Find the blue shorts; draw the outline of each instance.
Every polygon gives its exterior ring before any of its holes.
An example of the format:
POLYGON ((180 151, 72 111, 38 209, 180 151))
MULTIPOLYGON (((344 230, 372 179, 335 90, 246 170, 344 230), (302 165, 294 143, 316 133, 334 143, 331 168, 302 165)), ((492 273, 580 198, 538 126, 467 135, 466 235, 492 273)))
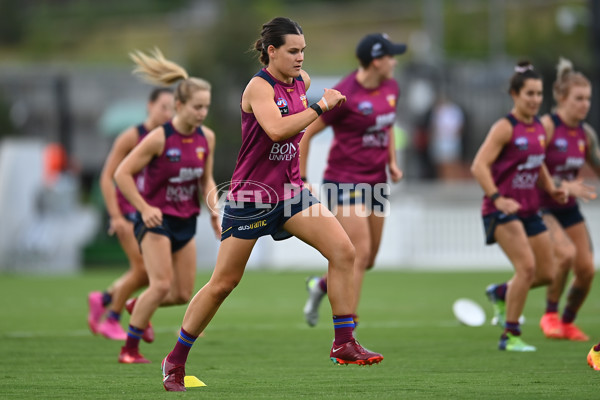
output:
POLYGON ((581 212, 578 204, 573 205, 575 206, 559 209, 543 209, 542 212, 544 214, 549 214, 553 215, 564 229, 568 228, 585 220, 581 212))
POLYGON ((515 214, 507 215, 497 210, 496 212, 483 216, 483 222, 485 231, 486 243, 488 245, 496 243, 494 236, 495 230, 498 225, 517 220, 521 221, 525 229, 525 231, 528 237, 534 236, 547 230, 547 229, 540 215, 536 214, 528 217, 520 217, 515 214))
POLYGON ((389 203, 388 198, 390 190, 389 185, 385 183, 374 185, 363 183, 358 184, 350 183, 343 183, 326 180, 323 180, 323 186, 320 191, 325 191, 325 196, 329 210, 334 211, 334 206, 343 205, 365 204, 367 210, 384 213, 389 203))
POLYGON ((222 232, 221 239, 222 241, 231 236, 243 239, 256 239, 262 236, 271 235, 274 240, 284 240, 293 236, 290 233, 284 230, 283 226, 291 217, 309 207, 320 202, 307 189, 303 189, 300 193, 292 198, 273 204, 259 204, 259 208, 255 202, 239 203, 228 202, 223 209, 222 232))
POLYGON ((194 238, 196 232, 197 218, 196 216, 188 218, 179 218, 163 214, 163 220, 161 225, 151 228, 146 227, 142 220, 140 213, 138 211, 134 225, 134 232, 141 249, 141 242, 144 236, 148 231, 168 237, 171 242, 171 252, 174 253, 184 247, 190 240, 194 238))
POLYGON ((127 213, 123 215, 125 219, 135 224, 137 217, 137 212, 134 211, 134 212, 127 213))

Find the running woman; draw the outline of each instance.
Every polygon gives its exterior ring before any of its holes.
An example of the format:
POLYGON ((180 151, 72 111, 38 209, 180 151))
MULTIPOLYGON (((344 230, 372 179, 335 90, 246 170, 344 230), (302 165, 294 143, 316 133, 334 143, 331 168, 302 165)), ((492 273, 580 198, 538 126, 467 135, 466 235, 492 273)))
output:
POLYGON ((213 177, 213 159, 215 143, 215 133, 203 124, 209 109, 211 97, 210 84, 202 79, 190 77, 184 68, 166 59, 157 48, 150 56, 138 51, 130 55, 138 67, 133 71, 154 84, 168 85, 179 82, 175 90, 175 115, 172 120, 153 130, 123 161, 116 170, 115 179, 118 186, 128 200, 136 209, 135 233, 141 249, 149 280, 149 287, 138 297, 131 316, 126 340, 118 359, 120 363, 149 363, 139 352, 139 342, 155 310, 160 306, 183 304, 188 302, 193 292, 196 269, 196 250, 194 238, 196 230, 197 216, 200 211, 200 196, 203 196, 210 211, 213 230, 218 237, 221 233, 218 218, 216 187, 213 177), (134 180, 135 175, 145 168, 144 190, 141 194, 134 180))
POLYGON ((489 285, 485 291, 494 305, 497 316, 504 329, 499 342, 499 349, 510 351, 534 351, 537 349, 522 340, 519 319, 525 304, 529 289, 551 283, 556 271, 556 262, 553 254, 551 237, 539 214, 538 185, 561 203, 566 201, 565 190, 556 188, 544 163, 546 134, 543 126, 536 116, 542 101, 542 78, 527 61, 517 65, 510 81, 509 91, 514 104, 511 113, 495 122, 473 160, 471 171, 485 193, 482 206, 482 213, 487 244, 498 243, 513 265, 515 272, 510 281, 499 285, 489 285))
POLYGON ((354 302, 353 279, 354 247, 341 225, 326 208, 303 187, 298 164, 298 145, 306 127, 320 115, 340 105, 347 99, 337 90, 327 88, 319 101, 309 106, 306 99, 306 91, 310 85, 310 78, 302 68, 306 43, 301 27, 289 18, 277 17, 263 25, 261 36, 253 45, 264 67, 250 80, 241 97, 242 143, 233 175, 222 224, 222 237, 215 268, 210 280, 195 296, 190 303, 184 317, 178 341, 173 349, 163 360, 163 385, 167 391, 185 391, 184 378, 188 354, 196 338, 207 326, 223 302, 242 278, 247 261, 258 238, 268 235, 280 240, 293 235, 315 248, 329 260, 329 297, 332 308, 335 338, 330 353, 331 360, 340 364, 377 364, 384 358, 379 354, 364 349, 352 336, 353 325, 352 310, 354 302))
POLYGON ((553 282, 547 289, 547 300, 546 311, 539 322, 545 337, 578 341, 586 341, 590 338, 574 324, 578 312, 590 290, 595 271, 591 242, 584 218, 575 197, 580 197, 585 201, 596 198, 595 188, 585 184, 578 178, 580 170, 586 163, 600 176, 600 153, 596 132, 584 121, 589 111, 591 102, 591 83, 582 73, 574 71, 572 63, 561 57, 557 67, 557 78, 553 86, 553 93, 557 106, 554 112, 541 118, 546 129, 548 140, 546 152, 546 165, 556 184, 565 186, 571 195, 566 204, 559 204, 544 193, 540 194, 544 221, 551 234, 558 263, 558 269, 553 282), (569 288, 562 317, 558 316, 559 302, 564 290, 571 270, 574 276, 569 288))
MULTIPOLYGON (((351 73, 334 87, 349 99, 342 106, 322 115, 308 127, 300 145, 300 172, 305 183, 311 139, 328 126, 333 127, 334 139, 330 149, 323 181, 323 192, 327 193, 328 205, 350 238, 356 250, 354 266, 354 288, 356 295, 353 310, 356 324, 358 320, 356 314, 365 272, 372 268, 380 245, 385 217, 385 210, 389 188, 387 184, 387 169, 393 182, 400 181, 403 172, 397 167, 393 128, 396 117, 396 105, 399 94, 399 87, 393 76, 397 60, 393 57, 406 51, 406 45, 392 43, 384 33, 365 35, 357 45, 356 56, 359 61, 359 68, 351 73)), ((320 302, 327 292, 327 275, 320 277, 310 277, 307 281, 308 298, 303 311, 307 323, 311 326, 317 325, 320 302)))
MULTIPOLYGON (((119 164, 144 137, 153 129, 164 124, 173 117, 174 109, 174 100, 171 88, 157 87, 151 91, 147 105, 148 116, 144 122, 136 126, 128 128, 117 137, 105 161, 100 178, 100 186, 110 220, 108 235, 116 235, 129 261, 129 270, 118 279, 108 288, 102 292, 96 291, 89 293, 88 298, 89 307, 88 320, 89 327, 94 334, 100 333, 107 338, 114 340, 126 340, 126 333, 121 326, 120 321, 121 312, 126 305, 127 300, 134 292, 148 284, 148 279, 139 248, 133 229, 136 211, 114 184, 113 176, 119 164), (100 320, 108 310, 107 319, 100 320)), ((152 343, 154 337, 150 324, 148 329, 145 333, 144 340, 152 343)), ((136 183, 139 189, 143 191, 143 172, 135 176, 136 183)))

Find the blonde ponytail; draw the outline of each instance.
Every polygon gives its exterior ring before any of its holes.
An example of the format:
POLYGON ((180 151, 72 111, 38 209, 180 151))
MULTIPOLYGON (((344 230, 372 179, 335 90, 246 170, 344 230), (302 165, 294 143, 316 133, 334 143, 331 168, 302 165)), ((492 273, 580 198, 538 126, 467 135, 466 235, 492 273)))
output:
POLYGON ((573 63, 569 60, 565 58, 561 57, 559 58, 559 62, 557 65, 557 80, 561 80, 567 74, 573 71, 573 63))
POLYGON ((136 66, 132 73, 139 76, 143 79, 152 84, 166 86, 171 85, 177 82, 181 81, 177 86, 174 92, 175 100, 186 103, 193 93, 198 90, 211 91, 211 86, 209 82, 201 78, 190 77, 185 69, 174 62, 167 60, 159 49, 155 47, 148 55, 138 50, 129 53, 130 58, 135 62, 136 66))
POLYGON ((571 86, 578 85, 591 85, 590 81, 581 73, 574 70, 574 67, 572 62, 566 58, 560 57, 556 68, 557 70, 557 75, 556 80, 553 85, 553 94, 554 100, 558 103, 568 96, 571 86))
POLYGON ((185 69, 174 62, 167 60, 159 49, 155 47, 148 55, 138 50, 129 53, 130 58, 134 61, 137 66, 132 73, 139 76, 144 80, 152 84, 156 84, 166 86, 173 84, 181 80, 186 80, 189 76, 185 69))

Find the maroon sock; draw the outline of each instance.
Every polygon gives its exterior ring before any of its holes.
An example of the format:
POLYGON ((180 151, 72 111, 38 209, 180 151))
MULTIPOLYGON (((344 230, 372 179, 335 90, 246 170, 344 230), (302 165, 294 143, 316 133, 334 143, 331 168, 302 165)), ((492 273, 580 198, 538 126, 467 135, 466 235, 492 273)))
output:
POLYGON ((558 302, 555 302, 548 300, 546 302, 546 313, 554 313, 558 312, 558 302))
POLYGON ((319 280, 319 285, 322 291, 326 293, 327 293, 327 284, 326 275, 319 280))
POLYGON ((509 332, 510 333, 515 336, 520 336, 521 334, 520 325, 518 321, 514 322, 511 322, 507 321, 505 325, 504 335, 509 332))
POLYGON ((111 303, 112 301, 112 296, 108 291, 104 291, 102 294, 102 305, 105 307, 111 303))
POLYGON ((179 365, 185 364, 187 360, 188 355, 191 348, 198 336, 195 336, 185 331, 182 326, 177 343, 171 353, 167 356, 167 360, 171 363, 179 365))
POLYGON ((576 317, 577 313, 569 307, 565 307, 565 308, 562 315, 561 321, 565 324, 573 323, 576 317))
POLYGON ((353 338, 354 322, 352 313, 347 315, 333 316, 335 338, 334 341, 335 345, 341 345, 345 343, 350 342, 353 338))
POLYGON ((131 325, 129 325, 126 342, 125 344, 125 348, 131 350, 140 348, 139 347, 139 343, 144 331, 145 330, 141 329, 135 327, 131 325))
POLYGON ((572 323, 575 319, 578 311, 581 306, 587 295, 587 291, 586 290, 574 287, 571 287, 568 293, 567 297, 567 301, 562 317, 562 323, 572 323))
POLYGON ((508 283, 502 283, 496 287, 495 291, 494 291, 497 298, 503 300, 504 302, 506 298, 507 284, 508 283))

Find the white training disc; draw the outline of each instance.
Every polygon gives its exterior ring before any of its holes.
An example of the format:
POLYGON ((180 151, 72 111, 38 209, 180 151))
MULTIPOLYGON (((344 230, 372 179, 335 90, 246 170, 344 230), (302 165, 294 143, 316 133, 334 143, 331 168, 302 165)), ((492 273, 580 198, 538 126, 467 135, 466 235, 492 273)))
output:
POLYGON ((456 318, 462 323, 468 326, 480 326, 484 324, 486 318, 485 313, 483 309, 479 304, 472 300, 466 298, 462 298, 455 301, 453 305, 453 311, 456 318))

